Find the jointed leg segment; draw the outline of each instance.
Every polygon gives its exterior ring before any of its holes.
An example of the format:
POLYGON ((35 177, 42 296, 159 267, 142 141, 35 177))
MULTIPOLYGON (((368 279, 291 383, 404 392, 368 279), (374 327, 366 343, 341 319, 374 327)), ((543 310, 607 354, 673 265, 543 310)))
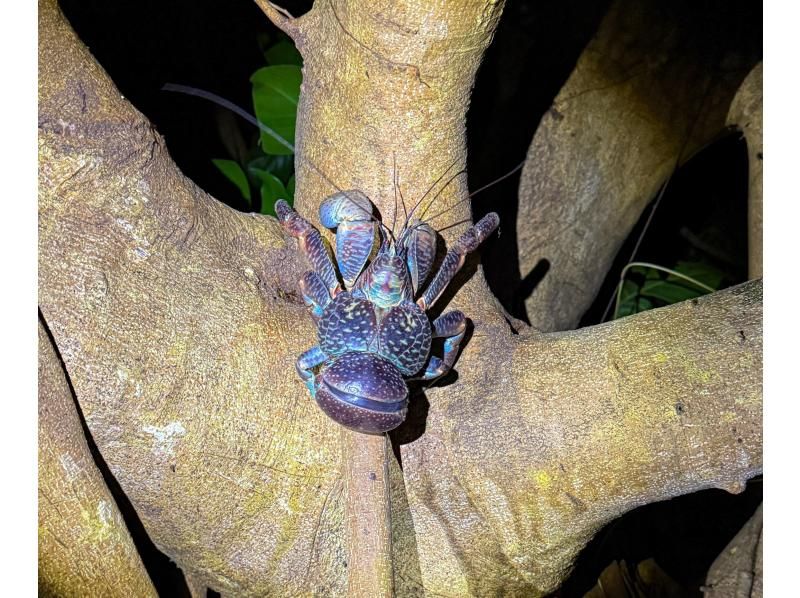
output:
POLYGON ((316 392, 314 381, 314 375, 311 370, 324 362, 326 358, 319 346, 315 346, 301 354, 296 363, 296 369, 301 378, 305 381, 306 385, 310 392, 313 398, 316 392))
POLYGON ((284 200, 280 200, 274 205, 279 220, 287 232, 299 240, 301 249, 310 261, 314 270, 326 286, 332 297, 341 290, 327 244, 317 229, 295 211, 284 200))
POLYGON ((315 271, 307 271, 300 280, 299 285, 305 303, 311 307, 312 316, 316 318, 320 318, 324 310, 331 301, 331 296, 328 289, 320 276, 315 271))
POLYGON ((466 331, 466 317, 461 311, 455 310, 443 314, 433 322, 433 338, 445 338, 443 358, 432 356, 422 377, 423 380, 431 380, 446 374, 452 367, 458 354, 459 348, 466 331))
POLYGON ((427 310, 438 298, 464 263, 466 255, 476 249, 484 239, 490 235, 497 227, 499 223, 499 217, 493 212, 488 214, 464 233, 448 251, 439 270, 433 280, 417 303, 423 310, 427 310))

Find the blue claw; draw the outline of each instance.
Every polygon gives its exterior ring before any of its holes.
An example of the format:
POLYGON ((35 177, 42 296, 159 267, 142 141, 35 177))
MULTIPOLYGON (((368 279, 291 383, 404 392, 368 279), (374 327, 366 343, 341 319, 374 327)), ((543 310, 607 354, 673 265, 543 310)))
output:
POLYGON ((426 223, 417 223, 408 228, 399 241, 400 245, 405 249, 407 265, 411 276, 412 284, 415 296, 429 275, 434 261, 436 249, 436 231, 426 223))
POLYGON ((375 242, 377 224, 372 214, 373 204, 361 191, 352 190, 337 193, 325 199, 320 206, 320 222, 328 228, 336 228, 336 260, 347 289, 352 289, 359 275, 364 268, 372 252, 375 242))
POLYGON ((321 224, 326 227, 332 229, 337 227, 343 222, 362 220, 372 220, 373 204, 365 194, 355 189, 334 194, 328 197, 321 203, 319 211, 321 224))

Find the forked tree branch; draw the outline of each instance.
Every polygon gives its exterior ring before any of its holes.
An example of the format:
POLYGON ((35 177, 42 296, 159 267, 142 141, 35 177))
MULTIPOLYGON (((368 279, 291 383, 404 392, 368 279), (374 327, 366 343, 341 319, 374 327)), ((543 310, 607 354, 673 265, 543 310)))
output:
MULTIPOLYGON (((315 330, 295 287, 305 265, 272 218, 236 213, 202 192, 175 167, 153 129, 120 95, 50 1, 40 4, 40 134, 39 301, 96 444, 156 544, 194 578, 227 595, 304 594, 346 595, 347 582, 340 430, 314 406, 292 368, 297 355, 314 342, 315 330)), ((761 371, 760 282, 599 327, 555 335, 512 335, 478 273, 452 297, 475 323, 450 380, 413 398, 409 425, 393 437, 402 462, 389 458, 392 507, 392 566, 397 595, 533 595, 557 587, 579 550, 601 524, 634 506, 710 486, 735 490, 761 466, 761 371)), ((387 215, 393 208, 391 153, 396 152, 405 199, 420 197, 447 164, 464 156, 463 110, 485 36, 470 35, 478 22, 490 32, 493 4, 470 20, 448 4, 447 13, 427 17, 442 27, 419 32, 420 44, 407 50, 398 40, 417 36, 399 12, 373 19, 338 4, 336 16, 313 10, 309 22, 336 52, 309 54, 299 119, 298 210, 312 218, 330 185, 302 160, 310 159, 338 185, 364 189, 387 215), (471 59, 454 67, 456 42, 472 49, 471 59)), ((458 181, 439 196, 443 206, 454 206, 465 189, 458 181)), ((460 205, 452 216, 467 216, 467 205, 460 205)))

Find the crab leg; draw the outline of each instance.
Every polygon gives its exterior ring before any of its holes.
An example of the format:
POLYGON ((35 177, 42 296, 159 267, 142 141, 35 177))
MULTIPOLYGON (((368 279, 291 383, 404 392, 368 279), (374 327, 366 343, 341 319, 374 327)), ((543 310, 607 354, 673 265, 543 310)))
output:
POLYGON ((485 216, 477 223, 468 229, 455 243, 448 251, 437 274, 422 296, 417 302, 423 310, 427 310, 438 298, 464 263, 467 254, 475 250, 485 238, 489 236, 497 227, 499 223, 499 218, 496 213, 492 212, 485 216))
POLYGON ((431 380, 439 377, 450 371, 457 357, 460 345, 466 332, 466 317, 461 311, 455 310, 443 314, 433 322, 433 338, 445 338, 443 358, 432 356, 424 373, 421 377, 422 380, 431 380))
POLYGON ((312 308, 312 315, 316 318, 320 318, 324 310, 331 301, 331 296, 328 289, 319 274, 313 271, 307 271, 300 280, 299 285, 305 303, 312 308))
POLYGON ((319 346, 315 346, 300 355, 296 363, 296 369, 301 378, 305 381, 306 385, 310 392, 312 397, 315 397, 316 391, 314 375, 311 370, 325 361, 326 357, 319 346))
POLYGON ((287 232, 299 240, 300 247, 309 260, 314 270, 327 288, 331 296, 336 295, 341 290, 331 258, 331 254, 326 242, 317 229, 290 207, 286 201, 280 200, 274 205, 280 223, 287 232))

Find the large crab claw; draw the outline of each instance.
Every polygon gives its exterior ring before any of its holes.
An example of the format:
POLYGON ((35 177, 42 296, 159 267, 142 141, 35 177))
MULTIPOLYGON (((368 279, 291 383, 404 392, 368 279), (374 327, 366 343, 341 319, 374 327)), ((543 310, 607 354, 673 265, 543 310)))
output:
POLYGON ((399 244, 405 252, 407 266, 411 276, 413 290, 415 294, 419 291, 430 273, 434 261, 436 250, 436 231, 426 223, 417 222, 407 228, 399 240, 399 244))
POLYGON ((340 192, 326 198, 320 206, 320 222, 326 227, 332 229, 336 228, 336 257, 340 272, 347 288, 352 288, 372 252, 375 243, 377 222, 373 216, 373 204, 362 192, 354 190, 340 192))

